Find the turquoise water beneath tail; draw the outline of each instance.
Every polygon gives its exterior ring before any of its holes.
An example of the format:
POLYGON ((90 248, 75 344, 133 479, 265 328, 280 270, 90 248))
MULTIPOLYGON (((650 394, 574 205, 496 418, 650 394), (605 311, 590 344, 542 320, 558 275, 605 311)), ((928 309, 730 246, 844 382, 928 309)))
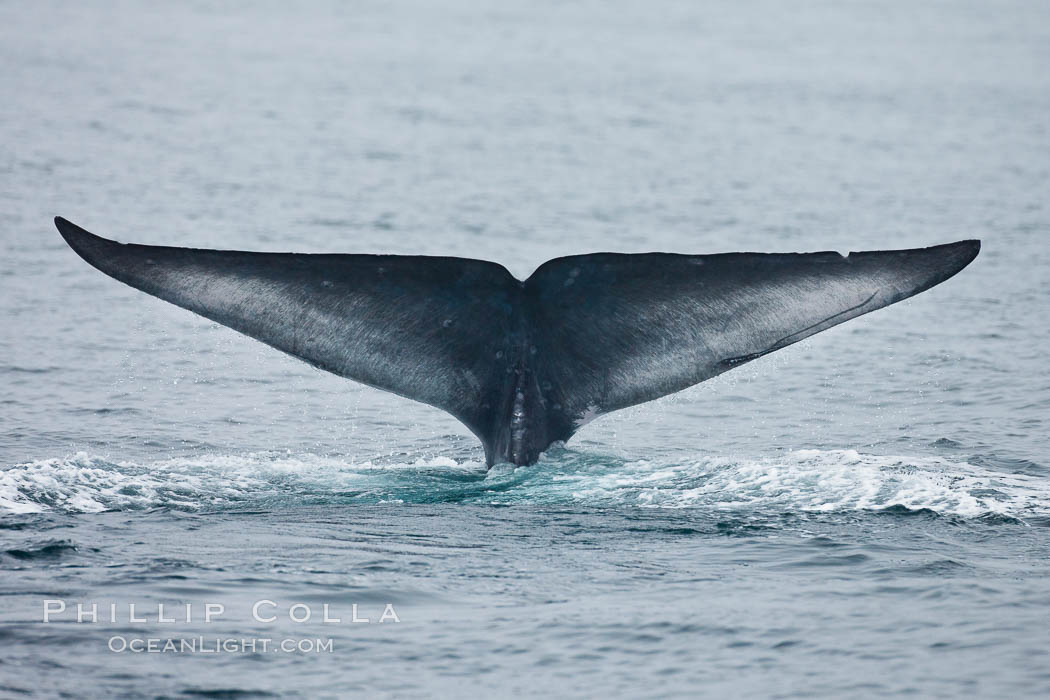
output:
POLYGON ((406 1, 389 4, 88 6, 51 2, 0 5, 0 382, 0 696, 79 697, 783 697, 1047 697, 1050 693, 1050 365, 1049 73, 1050 15, 1040 4, 780 3, 555 3, 488 6, 406 1), (550 257, 601 250, 693 252, 900 249, 981 237, 982 255, 959 276, 915 298, 835 328, 674 396, 599 418, 530 467, 486 470, 478 441, 443 412, 325 374, 216 325, 121 285, 83 264, 52 229, 54 214, 121 241, 250 250, 458 255, 498 261, 522 278, 550 257))

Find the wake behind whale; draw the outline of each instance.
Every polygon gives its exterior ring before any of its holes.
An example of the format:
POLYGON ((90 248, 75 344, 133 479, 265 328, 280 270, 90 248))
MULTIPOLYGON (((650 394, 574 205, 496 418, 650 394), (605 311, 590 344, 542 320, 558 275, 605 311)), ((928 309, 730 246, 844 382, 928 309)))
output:
POLYGON ((265 253, 122 244, 95 235, 58 216, 54 222, 69 245, 90 264, 122 282, 232 328, 327 371, 443 409, 464 423, 483 443, 487 463, 533 464, 550 444, 566 440, 594 417, 676 392, 838 324, 925 291, 958 273, 978 255, 980 242, 972 240, 913 250, 793 254, 732 253, 708 255, 595 253, 549 260, 522 282, 496 263, 464 258, 386 255, 265 253))

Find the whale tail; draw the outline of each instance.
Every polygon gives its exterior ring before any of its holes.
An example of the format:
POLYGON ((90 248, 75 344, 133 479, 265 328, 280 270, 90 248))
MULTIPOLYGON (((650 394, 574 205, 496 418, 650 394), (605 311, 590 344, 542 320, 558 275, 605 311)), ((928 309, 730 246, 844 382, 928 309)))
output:
POLYGON ((854 253, 676 255, 598 253, 550 260, 522 283, 499 264, 464 258, 384 255, 263 253, 122 244, 95 235, 58 216, 55 225, 72 248, 91 265, 122 282, 232 328, 327 371, 443 409, 465 424, 484 444, 487 462, 532 463, 551 442, 566 440, 592 417, 673 393, 855 317, 915 295, 955 275, 977 256, 981 243, 971 240, 923 249, 854 253))

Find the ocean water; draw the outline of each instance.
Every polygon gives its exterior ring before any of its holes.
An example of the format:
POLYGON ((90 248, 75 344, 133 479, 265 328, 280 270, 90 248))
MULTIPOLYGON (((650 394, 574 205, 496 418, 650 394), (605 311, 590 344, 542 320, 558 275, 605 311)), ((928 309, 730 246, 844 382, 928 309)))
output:
POLYGON ((1050 303, 1050 11, 1042 2, 470 3, 338 3, 0 4, 0 653, 0 696, 130 697, 888 697, 1047 697, 1050 693, 1050 303), (460 255, 498 261, 523 278, 549 257, 602 250, 680 252, 854 250, 921 246, 977 237, 983 253, 961 275, 915 298, 840 326, 672 397, 600 418, 531 467, 486 469, 477 440, 445 413, 322 372, 103 276, 69 250, 50 223, 56 213, 119 241, 256 250, 460 255), (197 639, 194 651, 136 651, 121 643, 197 639), (294 640, 294 649, 219 649, 228 640, 294 640), (98 622, 76 622, 76 604, 98 606, 98 622))

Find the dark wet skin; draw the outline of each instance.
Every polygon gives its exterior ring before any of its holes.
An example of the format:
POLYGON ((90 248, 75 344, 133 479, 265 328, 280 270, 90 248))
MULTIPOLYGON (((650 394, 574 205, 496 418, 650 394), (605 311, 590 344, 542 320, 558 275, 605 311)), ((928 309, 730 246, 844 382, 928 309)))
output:
POLYGON ((981 243, 971 240, 921 249, 840 254, 833 252, 798 254, 731 253, 708 255, 594 253, 549 260, 522 282, 496 263, 464 258, 349 254, 262 253, 123 244, 99 237, 57 216, 56 225, 68 244, 90 264, 124 283, 230 327, 329 372, 441 408, 459 419, 483 442, 487 463, 532 464, 552 443, 568 440, 581 426, 596 416, 674 393, 843 322, 920 293, 955 275, 976 257, 981 243))

